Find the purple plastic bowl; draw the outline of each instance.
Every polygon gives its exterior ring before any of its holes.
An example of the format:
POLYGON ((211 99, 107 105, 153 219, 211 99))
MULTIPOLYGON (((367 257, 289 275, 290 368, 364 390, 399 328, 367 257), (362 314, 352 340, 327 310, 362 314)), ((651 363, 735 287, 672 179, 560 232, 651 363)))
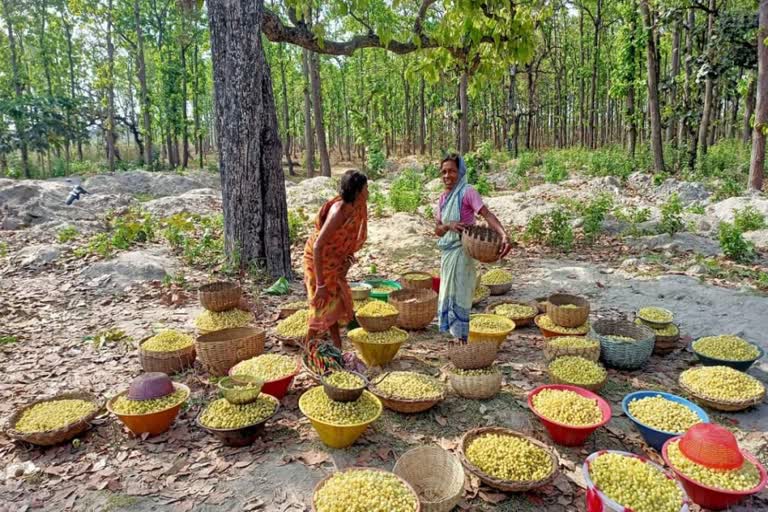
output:
POLYGON ((141 375, 134 379, 131 383, 127 393, 127 397, 132 400, 147 400, 161 398, 169 395, 174 392, 174 387, 172 381, 165 373, 159 372, 149 372, 141 375))

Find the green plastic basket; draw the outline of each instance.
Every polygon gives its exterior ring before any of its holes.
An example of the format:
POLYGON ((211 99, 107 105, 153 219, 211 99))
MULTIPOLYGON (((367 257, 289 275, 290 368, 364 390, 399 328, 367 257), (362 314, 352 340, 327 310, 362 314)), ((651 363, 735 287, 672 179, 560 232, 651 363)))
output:
MULTIPOLYGON (((365 282, 370 285, 374 288, 381 286, 387 286, 393 288, 393 291, 402 289, 402 286, 398 282, 390 280, 370 280, 365 282)), ((386 302, 388 302, 389 297, 389 293, 385 293, 375 292, 371 291, 370 298, 386 302)))

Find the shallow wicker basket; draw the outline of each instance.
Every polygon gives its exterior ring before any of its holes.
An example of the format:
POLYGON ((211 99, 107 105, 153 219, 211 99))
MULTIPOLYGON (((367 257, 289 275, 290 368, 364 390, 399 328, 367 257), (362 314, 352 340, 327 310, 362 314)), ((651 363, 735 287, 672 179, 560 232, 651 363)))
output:
POLYGON ((741 411, 757 405, 763 402, 766 394, 765 386, 764 385, 762 394, 757 397, 751 399, 739 401, 725 401, 720 399, 716 399, 697 392, 691 389, 678 379, 678 383, 683 390, 693 399, 700 404, 715 410, 731 412, 741 411))
POLYGON ((364 375, 356 372, 349 372, 362 379, 363 385, 358 388, 350 389, 341 388, 328 383, 326 379, 333 372, 328 372, 320 378, 326 394, 331 400, 341 402, 349 402, 357 400, 362 395, 363 391, 367 388, 368 380, 364 375))
POLYGON ((547 314, 552 321, 557 325, 568 328, 577 327, 584 324, 587 320, 590 312, 590 306, 588 301, 582 297, 566 294, 555 294, 548 297, 547 310, 547 314), (574 304, 577 308, 565 308, 561 306, 574 304))
POLYGON ((7 422, 5 432, 8 437, 17 440, 40 446, 51 446, 66 442, 72 439, 90 428, 92 420, 102 412, 104 405, 104 401, 93 394, 85 391, 73 391, 59 394, 49 398, 39 399, 29 403, 17 409, 7 422), (70 399, 89 401, 95 405, 94 411, 87 415, 63 427, 51 431, 27 433, 15 430, 15 426, 26 410, 37 404, 51 401, 70 399))
POLYGON ((498 369, 493 373, 475 376, 467 375, 460 375, 453 373, 455 369, 449 366, 446 371, 450 385, 457 394, 465 398, 482 400, 491 398, 497 394, 501 388, 502 384, 502 374, 498 369))
POLYGON ((362 328, 369 332, 382 332, 387 330, 396 325, 399 315, 398 313, 384 316, 363 316, 358 314, 355 318, 362 328))
POLYGON ((485 263, 492 263, 498 260, 502 242, 501 238, 498 233, 486 226, 469 226, 463 230, 461 235, 462 245, 472 258, 485 263))
POLYGON ((155 335, 147 337, 140 341, 138 350, 142 368, 144 372, 160 372, 172 375, 192 367, 196 358, 195 348, 194 344, 178 350, 169 352, 149 351, 143 348, 144 343, 155 335))
POLYGON ((589 337, 600 341, 601 351, 601 357, 606 365, 616 368, 628 370, 640 368, 649 358, 653 351, 655 340, 655 334, 651 329, 623 320, 598 320, 592 325, 589 337), (613 341, 607 336, 625 336, 634 338, 636 342, 619 342, 613 341))
POLYGON ((398 327, 410 330, 418 330, 426 328, 436 317, 437 311, 438 295, 432 289, 403 289, 391 293, 389 297, 389 303, 396 307, 399 312, 397 323, 398 327))
POLYGON ((498 427, 484 427, 471 430, 464 434, 460 442, 460 459, 466 470, 475 475, 485 484, 496 489, 508 492, 524 492, 547 485, 554 481, 558 473, 559 461, 553 450, 547 445, 533 438, 509 429, 498 427), (485 434, 495 434, 512 436, 524 439, 547 452, 550 458, 552 471, 545 477, 535 481, 511 481, 498 479, 487 474, 478 468, 467 459, 465 451, 474 439, 485 434))
POLYGON ((404 289, 421 289, 432 290, 432 276, 430 273, 419 271, 409 271, 402 275, 400 279, 400 282, 404 289), (415 276, 419 276, 419 278, 415 278, 415 276))
POLYGON ((499 344, 494 341, 492 342, 476 342, 464 344, 457 344, 448 348, 446 355, 456 368, 463 369, 478 369, 488 367, 495 361, 499 348, 499 344))
POLYGON ((641 316, 639 310, 636 314, 636 318, 640 320, 644 324, 649 327, 653 329, 661 329, 671 324, 674 320, 674 316, 673 312, 665 308, 656 307, 656 309, 659 309, 669 314, 671 320, 662 322, 656 322, 645 318, 641 316))
POLYGON ((423 399, 409 399, 388 395, 377 388, 377 384, 381 382, 390 372, 386 372, 370 382, 368 387, 369 391, 379 398, 384 406, 394 411, 407 414, 419 413, 426 411, 445 399, 446 391, 444 388, 441 394, 435 398, 423 399))
MULTIPOLYGON (((600 356, 600 342, 596 340, 592 340, 596 344, 592 347, 579 348, 571 347, 557 347, 552 345, 551 342, 561 337, 570 337, 568 336, 561 336, 557 337, 551 338, 545 342, 544 351, 545 360, 550 361, 558 357, 569 356, 578 356, 593 361, 598 361, 600 356)), ((585 338, 583 339, 587 340, 590 338, 585 338)))
POLYGON ((242 295, 242 291, 239 285, 236 283, 221 281, 201 286, 198 290, 198 297, 201 304, 205 309, 216 312, 226 311, 235 308, 238 304, 242 295))
MULTIPOLYGON (((312 503, 311 512, 319 512, 315 504, 317 495, 320 490, 335 473, 327 476, 318 482, 313 491, 312 503)), ((398 476, 398 478, 411 492, 416 500, 416 507, 413 512, 424 512, 416 491, 406 480, 398 476)), ((378 468, 366 467, 351 467, 339 472, 358 471, 362 470, 371 471, 376 471, 391 474, 390 472, 378 468)))
POLYGON ((553 374, 548 367, 547 371, 549 378, 551 384, 560 384, 573 386, 582 388, 591 391, 596 392, 600 390, 604 386, 607 381, 607 371, 606 373, 601 381, 591 384, 582 384, 569 381, 558 377, 553 374))
POLYGON ((511 319, 515 324, 516 328, 527 326, 533 323, 534 319, 538 314, 538 304, 534 301, 527 302, 512 300, 498 300, 493 302, 484 309, 487 314, 496 314, 494 311, 496 307, 506 304, 514 304, 526 306, 533 308, 533 312, 530 316, 526 317, 515 318, 507 315, 498 314, 500 316, 511 319))
POLYGON ((242 361, 258 356, 264 352, 265 333, 263 329, 251 327, 241 327, 216 331, 198 337, 195 344, 198 356, 203 364, 212 376, 226 376, 230 368, 242 361))
POLYGON ((461 463, 456 456, 437 446, 419 446, 404 453, 397 461, 393 469, 393 473, 408 482, 418 494, 423 512, 449 512, 460 502, 464 490, 465 476, 461 463))

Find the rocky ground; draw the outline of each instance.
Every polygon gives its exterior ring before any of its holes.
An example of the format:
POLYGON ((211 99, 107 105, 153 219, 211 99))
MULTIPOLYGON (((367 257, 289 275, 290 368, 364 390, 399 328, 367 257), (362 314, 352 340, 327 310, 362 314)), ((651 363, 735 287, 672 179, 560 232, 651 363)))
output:
MULTIPOLYGON (((141 371, 134 344, 160 325, 193 330, 192 320, 200 311, 193 288, 209 279, 209 269, 189 265, 174 248, 161 241, 137 244, 108 258, 78 253, 93 235, 108 229, 104 219, 109 210, 138 206, 158 218, 182 212, 208 214, 221 208, 217 175, 200 172, 176 174, 137 171, 79 179, 40 181, 0 180, 0 416, 6 418, 16 407, 39 396, 80 387, 109 398, 141 371), (63 200, 78 180, 90 193, 68 207, 63 200), (99 334, 111 329, 124 332, 126 339, 99 344, 99 334), (70 227, 78 234, 63 242, 59 234, 70 227)), ((215 394, 207 374, 199 366, 179 377, 193 388, 193 397, 170 431, 152 439, 129 438, 116 420, 104 415, 80 442, 41 450, 0 438, 0 510, 211 510, 306 510, 314 484, 335 469, 359 464, 391 469, 397 457, 410 447, 432 442, 453 450, 462 433, 475 426, 500 425, 522 430, 546 441, 547 436, 525 405, 525 393, 547 379, 542 352, 543 340, 535 328, 516 329, 499 355, 505 386, 498 396, 483 403, 452 396, 429 412, 408 417, 388 411, 352 448, 334 451, 323 446, 295 403, 312 381, 300 375, 262 441, 244 449, 224 448, 193 423, 202 404, 215 394)), ((768 299, 760 276, 767 271, 768 229, 745 234, 762 251, 753 266, 736 266, 724 261, 716 236, 718 222, 732 220, 734 211, 748 204, 768 216, 768 198, 739 196, 714 203, 703 185, 670 180, 655 187, 647 176, 634 174, 624 183, 614 178, 574 178, 557 185, 535 184, 526 190, 509 190, 503 172, 488 177, 497 189, 486 202, 511 231, 520 231, 536 213, 546 213, 565 199, 584 201, 608 192, 618 205, 649 208, 652 216, 639 228, 609 215, 603 222, 603 236, 593 244, 579 243, 568 256, 542 247, 519 245, 504 264, 517 276, 511 296, 526 300, 560 290, 589 296, 595 318, 629 316, 641 305, 657 304, 675 311, 686 341, 707 334, 735 333, 768 349, 768 299), (686 230, 673 236, 652 234, 660 220, 659 205, 675 191, 690 208, 685 214, 686 230)), ((584 510, 584 495, 580 464, 590 452, 604 447, 644 453, 658 460, 621 413, 620 398, 633 389, 662 389, 678 392, 677 374, 694 363, 694 356, 682 347, 665 358, 654 356, 641 372, 609 372, 609 383, 601 394, 610 401, 615 417, 580 448, 557 448, 562 472, 553 485, 528 494, 502 494, 468 479, 463 510, 584 510)), ((370 219, 368 243, 353 274, 362 277, 374 263, 378 272, 396 276, 408 269, 434 270, 439 263, 425 206, 419 214, 385 212, 370 219)), ((765 405, 739 414, 713 414, 714 419, 733 429, 744 446, 768 464, 768 415, 765 405)), ((440 374, 446 340, 434 328, 414 333, 394 365, 440 374)), ((289 209, 311 215, 333 192, 335 179, 319 177, 287 184, 289 209)), ((279 303, 300 298, 301 284, 294 284, 291 299, 261 296, 262 283, 246 278, 248 295, 265 310, 257 322, 271 330, 279 303)), ((768 507, 765 492, 737 510, 760 510, 768 507)), ((749 372, 765 382, 768 364, 761 362, 749 372)), ((426 184, 429 203, 439 195, 439 182, 426 184)), ((295 351, 268 337, 268 350, 295 351)), ((377 182, 386 194, 395 172, 377 182)), ((417 158, 402 161, 400 167, 419 167, 417 158)))

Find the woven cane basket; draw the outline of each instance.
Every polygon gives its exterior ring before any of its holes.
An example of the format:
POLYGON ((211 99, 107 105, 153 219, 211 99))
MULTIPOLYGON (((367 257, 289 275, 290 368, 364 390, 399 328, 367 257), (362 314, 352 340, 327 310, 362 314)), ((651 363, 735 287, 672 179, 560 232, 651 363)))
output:
POLYGON ((607 365, 615 368, 628 370, 640 368, 651 356, 655 342, 655 334, 651 329, 623 320, 598 320, 592 325, 589 337, 600 341, 601 351, 601 357, 607 365), (625 336, 633 338, 635 342, 618 342, 610 339, 609 336, 625 336))
POLYGON ((242 361, 258 356, 264 352, 265 333, 263 329, 251 327, 241 327, 216 331, 198 337, 195 344, 198 356, 211 375, 218 376, 226 376, 230 368, 242 361))
POLYGON ((404 289, 421 289, 432 290, 432 275, 426 272, 416 271, 409 271, 401 276, 400 281, 404 289))
POLYGON ((558 473, 559 461, 552 448, 536 439, 515 431, 499 427, 485 427, 471 430, 464 434, 460 443, 460 459, 466 470, 475 475, 484 483, 489 486, 507 492, 524 492, 547 485, 554 481, 558 473), (474 439, 485 434, 495 434, 522 438, 547 452, 551 463, 551 472, 542 479, 534 481, 511 481, 498 479, 487 474, 470 462, 466 456, 466 450, 474 439))
POLYGON ((391 293, 389 299, 389 303, 396 307, 400 313, 397 319, 397 326, 409 330, 418 330, 426 328, 436 317, 437 311, 438 295, 430 289, 403 289, 391 293))
POLYGON ((478 369, 488 367, 495 361, 499 348, 499 344, 494 341, 489 342, 478 342, 463 344, 459 344, 449 347, 446 353, 447 358, 451 361, 456 368, 463 369, 478 369))
POLYGON ((173 375, 193 366, 196 356, 195 348, 194 344, 179 350, 168 352, 150 351, 143 349, 143 344, 154 336, 149 336, 140 341, 139 346, 139 355, 142 368, 144 372, 161 372, 169 375, 173 375))
POLYGON ((600 342, 596 340, 592 340, 587 337, 577 336, 587 342, 593 342, 591 347, 560 347, 554 346, 552 342, 562 337, 569 337, 567 336, 559 336, 546 340, 544 348, 544 355, 546 360, 550 361, 563 356, 578 356, 593 361, 598 361, 600 356, 600 342))
POLYGON ((375 395, 382 403, 386 407, 394 411, 407 414, 412 414, 426 411, 445 399, 446 391, 444 388, 438 397, 423 399, 410 399, 387 394, 380 390, 377 386, 388 374, 388 372, 372 380, 369 386, 369 391, 375 395))
POLYGON ((408 482, 418 494, 423 512, 448 512, 454 509, 461 499, 464 490, 465 476, 463 468, 458 458, 449 452, 437 446, 419 446, 404 453, 397 461, 393 469, 393 473, 408 482))
POLYGON ((53 397, 36 400, 21 407, 8 419, 5 432, 10 438, 41 446, 51 446, 66 442, 72 439, 90 428, 94 418, 100 414, 104 406, 104 401, 93 394, 85 391, 73 391, 59 394, 53 397), (89 414, 69 424, 57 429, 43 432, 35 432, 29 433, 16 430, 15 426, 26 410, 38 404, 58 400, 84 400, 94 404, 94 410, 89 414))
POLYGON ((449 366, 446 371, 450 385, 457 394, 465 398, 482 400, 491 398, 497 394, 501 388, 502 384, 502 374, 498 369, 494 368, 495 372, 481 375, 462 375, 455 373, 455 369, 449 366))
POLYGON ((695 391, 690 388, 678 380, 680 387, 693 399, 700 404, 715 410, 731 412, 741 411, 757 405, 763 402, 766 392, 765 387, 759 396, 745 400, 739 401, 725 401, 720 399, 716 399, 695 391))
POLYGON ((364 316, 357 314, 355 318, 362 328, 369 332, 382 332, 387 330, 396 325, 399 315, 398 313, 390 315, 373 317, 374 316, 364 316))
POLYGON ((235 308, 238 304, 242 295, 242 291, 239 285, 236 283, 221 281, 201 286, 198 290, 198 297, 201 304, 205 309, 216 312, 226 311, 235 308))
MULTIPOLYGON (((319 492, 335 473, 327 476, 318 482, 313 491, 311 511, 314 512, 318 512, 317 503, 317 496, 319 492)), ((408 489, 415 499, 416 507, 413 512, 424 512, 422 507, 417 493, 410 484, 401 477, 397 477, 408 489)), ((390 472, 378 468, 366 467, 349 467, 341 472, 366 471, 375 471, 390 474, 390 472)))
POLYGON ((552 321, 557 325, 569 328, 581 326, 587 321, 590 311, 590 306, 587 300, 578 296, 567 294, 554 294, 549 297, 547 303, 547 314, 552 321), (575 305, 575 308, 562 307, 568 305, 575 305))
POLYGON ((497 300, 488 305, 485 309, 486 313, 507 317, 514 322, 516 327, 523 327, 533 324, 534 318, 539 314, 538 305, 535 301, 526 302, 513 300, 497 300), (495 312, 495 308, 505 304, 509 304, 525 306, 532 308, 532 312, 531 315, 524 317, 514 317, 510 315, 505 315, 495 312))
POLYGON ((462 245, 469 254, 473 258, 484 263, 493 263, 499 259, 499 252, 501 248, 502 240, 498 233, 486 226, 470 226, 463 230, 461 235, 462 245))

